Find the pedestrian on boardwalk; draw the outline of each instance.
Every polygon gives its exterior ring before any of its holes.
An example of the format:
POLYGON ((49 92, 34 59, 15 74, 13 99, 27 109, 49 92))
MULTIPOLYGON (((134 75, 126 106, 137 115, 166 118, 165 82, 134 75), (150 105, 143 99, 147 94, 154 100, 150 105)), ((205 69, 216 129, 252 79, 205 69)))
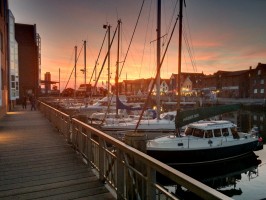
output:
POLYGON ((26 95, 24 95, 22 101, 22 107, 23 109, 27 109, 27 99, 26 95))
POLYGON ((31 107, 31 111, 34 110, 36 110, 36 98, 34 94, 32 94, 32 96, 30 98, 31 107))

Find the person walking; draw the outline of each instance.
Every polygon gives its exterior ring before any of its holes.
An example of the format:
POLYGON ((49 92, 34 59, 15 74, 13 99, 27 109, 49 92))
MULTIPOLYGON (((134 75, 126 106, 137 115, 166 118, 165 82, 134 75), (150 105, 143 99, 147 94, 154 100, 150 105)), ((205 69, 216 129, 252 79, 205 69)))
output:
POLYGON ((23 109, 27 109, 27 99, 26 95, 24 95, 22 101, 22 107, 23 109))
POLYGON ((34 110, 36 110, 36 98, 34 94, 32 94, 31 98, 30 96, 31 107, 31 111, 34 110))

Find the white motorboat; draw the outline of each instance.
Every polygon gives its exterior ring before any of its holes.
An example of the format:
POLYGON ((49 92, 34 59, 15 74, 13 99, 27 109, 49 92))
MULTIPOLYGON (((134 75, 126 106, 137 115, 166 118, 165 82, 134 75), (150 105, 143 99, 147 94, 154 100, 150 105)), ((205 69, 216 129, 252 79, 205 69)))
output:
POLYGON ((263 148, 262 138, 259 137, 255 134, 250 133, 238 132, 236 125, 228 121, 221 120, 219 121, 202 121, 189 124, 186 129, 183 136, 179 137, 180 136, 170 135, 161 137, 147 141, 147 154, 169 165, 174 166, 182 164, 192 164, 199 163, 214 162, 237 157, 256 150, 263 148))

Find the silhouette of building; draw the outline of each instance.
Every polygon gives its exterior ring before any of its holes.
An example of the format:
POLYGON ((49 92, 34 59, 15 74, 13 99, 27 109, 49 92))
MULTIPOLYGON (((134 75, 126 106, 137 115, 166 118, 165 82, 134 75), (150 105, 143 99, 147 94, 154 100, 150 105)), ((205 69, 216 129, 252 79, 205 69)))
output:
POLYGON ((40 82, 41 66, 41 52, 40 54, 41 46, 41 40, 39 35, 36 31, 36 25, 21 24, 15 23, 15 38, 18 44, 18 57, 19 75, 20 79, 19 80, 19 94, 20 98, 25 94, 29 95, 34 93, 37 97, 39 95, 41 80, 40 82))
POLYGON ((44 75, 44 80, 41 80, 41 84, 44 85, 44 92, 42 89, 42 94, 51 94, 51 92, 56 93, 56 94, 59 93, 59 89, 58 91, 56 86, 55 85, 51 91, 51 85, 53 84, 60 83, 57 81, 52 81, 51 78, 51 74, 50 72, 46 72, 44 75))

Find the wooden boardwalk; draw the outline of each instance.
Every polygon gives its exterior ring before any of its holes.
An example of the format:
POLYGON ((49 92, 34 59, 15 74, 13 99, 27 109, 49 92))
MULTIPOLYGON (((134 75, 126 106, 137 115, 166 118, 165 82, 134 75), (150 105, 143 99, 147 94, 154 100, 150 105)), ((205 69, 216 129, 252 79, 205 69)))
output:
POLYGON ((0 120, 0 199, 61 199, 95 199, 99 200, 104 199, 113 200, 115 198, 97 178, 90 168, 82 162, 81 158, 74 151, 66 142, 62 136, 54 129, 46 118, 38 111, 23 110, 19 107, 16 107, 17 112, 9 112, 5 117, 0 120))

